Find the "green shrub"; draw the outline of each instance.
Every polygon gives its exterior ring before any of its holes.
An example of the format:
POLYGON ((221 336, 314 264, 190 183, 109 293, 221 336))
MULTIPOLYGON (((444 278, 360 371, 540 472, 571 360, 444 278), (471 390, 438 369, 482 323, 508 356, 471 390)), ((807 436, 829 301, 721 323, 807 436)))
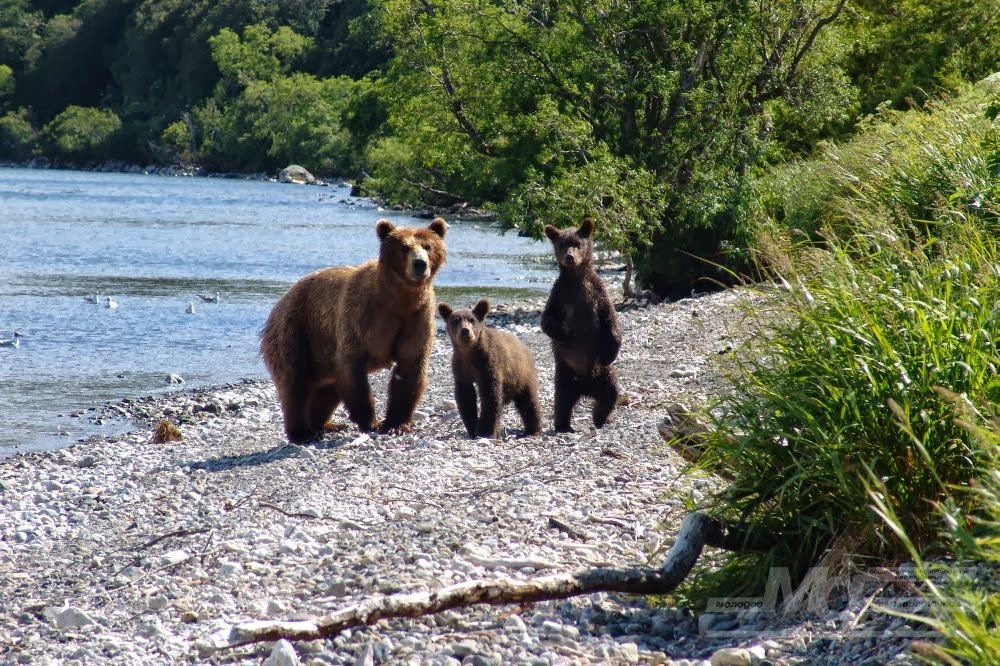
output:
POLYGON ((160 137, 160 144, 167 152, 172 160, 187 163, 192 162, 194 154, 193 150, 194 140, 190 128, 190 124, 184 120, 177 120, 166 127, 160 137))
POLYGON ((0 64, 0 100, 2 100, 13 93, 15 86, 15 82, 13 69, 8 65, 4 64, 0 64))
POLYGON ((956 420, 956 402, 940 397, 943 389, 980 405, 999 402, 1000 252, 995 234, 1000 220, 1000 128, 997 118, 999 80, 994 78, 957 100, 929 104, 928 110, 888 115, 846 144, 826 147, 815 159, 785 168, 756 183, 757 238, 753 249, 771 277, 785 288, 763 320, 767 322, 735 366, 731 392, 720 398, 711 413, 714 426, 702 464, 725 472, 732 481, 715 498, 715 513, 761 534, 779 535, 769 552, 730 558, 701 584, 728 595, 760 587, 772 566, 786 566, 799 577, 834 543, 850 543, 857 554, 893 559, 942 547, 940 533, 949 524, 933 507, 952 495, 956 511, 969 512, 975 505, 974 493, 951 493, 953 488, 977 486, 996 470, 995 461, 956 420), (869 494, 872 478, 878 480, 882 513, 890 513, 909 540, 901 540, 872 508, 869 494))
POLYGON ((75 162, 98 161, 111 158, 114 153, 114 143, 121 128, 121 122, 118 116, 111 110, 69 105, 42 129, 42 140, 45 151, 49 156, 65 158, 75 162))
POLYGON ((771 203, 765 212, 789 228, 800 230, 814 238, 823 227, 849 231, 859 220, 880 219, 908 226, 913 220, 933 220, 938 211, 952 206, 955 215, 975 214, 995 226, 1000 220, 1000 181, 996 178, 1000 153, 1000 126, 996 110, 1000 102, 1000 77, 990 77, 957 100, 927 103, 926 109, 904 112, 886 111, 868 129, 846 144, 825 146, 818 159, 798 163, 770 175, 771 203))
POLYGON ((1000 258, 995 239, 973 223, 939 224, 940 239, 917 243, 895 226, 875 224, 827 250, 805 250, 796 256, 799 268, 780 278, 791 292, 779 300, 772 326, 762 331, 737 368, 731 392, 720 399, 713 412, 715 429, 703 461, 710 467, 725 470, 734 480, 716 497, 718 514, 781 537, 766 556, 734 559, 724 573, 751 587, 763 581, 769 566, 790 566, 794 574, 803 574, 836 536, 855 536, 861 552, 893 558, 903 551, 869 507, 866 483, 870 472, 884 483, 886 501, 919 548, 933 545, 941 525, 930 504, 942 498, 942 484, 964 484, 984 473, 967 431, 954 424, 954 408, 934 391, 939 385, 978 401, 999 400, 997 326, 1000 319, 1000 258), (896 427, 891 404, 913 424, 913 438, 896 427))
POLYGON ((26 109, 20 109, 15 112, 9 112, 0 118, 0 158, 18 160, 23 160, 31 157, 34 148, 35 132, 30 120, 26 109))
MULTIPOLYGON (((954 564, 925 561, 892 508, 885 500, 885 493, 881 483, 874 481, 871 494, 876 510, 906 546, 917 563, 917 572, 924 582, 924 594, 930 603, 931 616, 919 618, 945 637, 944 647, 924 645, 917 648, 922 655, 940 663, 993 666, 1000 651, 1000 581, 996 576, 1000 562, 1000 421, 996 402, 978 410, 967 398, 941 390, 942 397, 955 406, 960 416, 956 424, 968 431, 983 469, 975 484, 941 488, 948 496, 936 506, 945 527, 945 542, 961 558, 954 564)), ((912 422, 901 414, 900 427, 907 432, 913 432, 912 422)))

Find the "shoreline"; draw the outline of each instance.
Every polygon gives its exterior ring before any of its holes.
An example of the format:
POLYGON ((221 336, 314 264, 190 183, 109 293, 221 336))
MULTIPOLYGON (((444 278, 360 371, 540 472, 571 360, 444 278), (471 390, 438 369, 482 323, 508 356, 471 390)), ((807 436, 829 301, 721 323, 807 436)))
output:
POLYGON ((426 206, 410 208, 397 204, 390 204, 377 198, 355 194, 355 188, 358 183, 356 178, 338 175, 331 175, 319 178, 313 183, 302 183, 282 182, 277 175, 265 172, 244 173, 238 172, 210 172, 199 166, 174 164, 168 165, 143 165, 116 160, 110 160, 101 164, 84 166, 66 163, 53 163, 46 158, 36 158, 26 162, 0 161, 0 168, 10 168, 36 170, 59 170, 89 173, 107 173, 187 178, 210 178, 228 180, 247 180, 285 185, 303 185, 324 188, 339 184, 351 190, 350 198, 370 201, 381 209, 406 213, 420 219, 429 219, 440 216, 449 221, 490 222, 498 222, 498 215, 493 211, 470 207, 462 201, 449 206, 426 206))
MULTIPOLYGON (((628 307, 620 314, 626 338, 616 365, 628 400, 604 429, 594 432, 584 403, 574 411, 576 434, 552 434, 552 358, 537 324, 538 303, 514 304, 487 322, 515 331, 536 355, 542 401, 543 435, 520 439, 516 411, 506 408, 502 440, 468 440, 455 410, 450 373, 450 345, 439 331, 431 360, 428 389, 418 409, 412 434, 373 437, 350 428, 307 447, 286 444, 271 382, 251 380, 130 401, 131 416, 144 426, 123 436, 92 440, 53 451, 0 459, 0 655, 14 663, 78 660, 87 663, 204 663, 212 640, 239 622, 256 619, 302 619, 322 615, 374 594, 428 590, 467 580, 528 577, 598 566, 627 566, 661 561, 690 502, 701 503, 721 481, 710 476, 684 474, 687 464, 663 443, 656 429, 672 402, 700 405, 724 388, 723 366, 746 332, 748 312, 765 302, 762 293, 742 288, 650 307, 628 307), (153 445, 147 426, 163 416, 178 421, 184 440, 153 445)), ((412 620, 385 621, 326 640, 293 644, 283 655, 311 664, 704 663, 725 647, 777 663, 852 662, 859 658, 891 657, 906 647, 902 639, 838 640, 835 654, 831 637, 842 634, 836 615, 791 623, 749 614, 717 616, 713 626, 688 610, 656 607, 648 599, 604 593, 520 607, 473 607, 412 620)), ((216 653, 210 660, 254 665, 272 653, 271 643, 216 653)), ((388 374, 370 376, 376 403, 383 407, 388 374)), ((877 617, 869 629, 881 631, 890 624, 877 617)))

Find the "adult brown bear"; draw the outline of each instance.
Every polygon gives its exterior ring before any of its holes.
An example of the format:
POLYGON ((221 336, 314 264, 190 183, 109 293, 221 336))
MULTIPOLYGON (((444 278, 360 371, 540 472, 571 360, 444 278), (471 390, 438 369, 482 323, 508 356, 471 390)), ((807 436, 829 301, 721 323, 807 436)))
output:
POLYGON ((444 238, 448 225, 438 217, 425 228, 396 227, 386 219, 378 221, 375 228, 380 242, 379 257, 355 267, 336 267, 320 270, 300 279, 276 302, 261 333, 261 354, 277 389, 289 441, 306 441, 324 432, 333 411, 342 400, 350 417, 362 431, 388 431, 408 425, 426 384, 426 365, 434 340, 435 293, 431 282, 447 258, 444 238), (376 420, 368 373, 393 365, 385 417, 381 424, 376 420))

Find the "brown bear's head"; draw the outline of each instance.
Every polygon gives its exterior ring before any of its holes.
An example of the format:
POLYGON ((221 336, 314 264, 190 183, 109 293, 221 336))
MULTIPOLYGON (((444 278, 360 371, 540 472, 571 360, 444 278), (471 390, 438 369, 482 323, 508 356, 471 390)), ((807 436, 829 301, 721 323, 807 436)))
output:
POLYGON ((446 303, 439 304, 438 309, 439 313, 446 323, 449 336, 455 347, 473 347, 480 340, 485 324, 485 318, 490 308, 490 302, 486 299, 482 299, 471 309, 464 309, 454 310, 446 303))
POLYGON ((446 261, 446 248, 443 240, 448 226, 442 218, 436 218, 425 228, 396 227, 388 220, 379 220, 376 225, 376 232, 381 242, 379 261, 383 266, 387 266, 407 283, 413 285, 423 285, 429 283, 446 261))
POLYGON ((560 230, 550 224, 544 227, 545 234, 553 244, 555 256, 560 269, 567 269, 573 271, 589 266, 592 261, 593 247, 592 236, 594 221, 589 217, 584 219, 579 229, 575 230, 560 230))

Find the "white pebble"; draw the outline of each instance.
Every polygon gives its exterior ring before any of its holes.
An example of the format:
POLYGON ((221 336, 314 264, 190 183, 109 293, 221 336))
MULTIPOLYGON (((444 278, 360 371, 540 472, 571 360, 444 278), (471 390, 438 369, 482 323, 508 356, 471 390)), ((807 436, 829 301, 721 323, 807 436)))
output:
POLYGON ((300 662, 299 658, 291 643, 284 639, 282 639, 276 642, 269 657, 263 662, 263 666, 297 666, 300 662))

